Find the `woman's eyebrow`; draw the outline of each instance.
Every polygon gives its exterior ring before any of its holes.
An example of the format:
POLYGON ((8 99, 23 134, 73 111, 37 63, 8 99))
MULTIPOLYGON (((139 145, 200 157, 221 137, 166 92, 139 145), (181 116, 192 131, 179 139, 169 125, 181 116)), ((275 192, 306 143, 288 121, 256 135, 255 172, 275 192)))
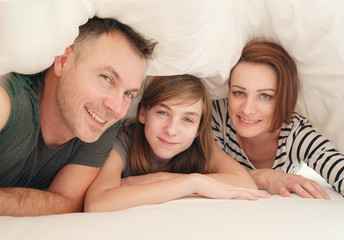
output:
POLYGON ((272 88, 265 88, 263 89, 258 89, 257 92, 270 91, 276 92, 276 90, 272 88))
POLYGON ((235 87, 245 90, 247 89, 241 86, 237 85, 233 84, 235 85, 231 85, 231 88, 235 87))

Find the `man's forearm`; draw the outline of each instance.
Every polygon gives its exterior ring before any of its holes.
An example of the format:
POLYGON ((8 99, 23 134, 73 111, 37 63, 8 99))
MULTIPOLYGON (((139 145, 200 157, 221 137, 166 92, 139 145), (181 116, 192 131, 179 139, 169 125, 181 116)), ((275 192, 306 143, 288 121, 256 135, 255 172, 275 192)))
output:
POLYGON ((28 188, 0 188, 0 215, 15 216, 34 216, 54 214, 73 212, 82 211, 82 204, 77 204, 77 206, 69 199, 62 195, 46 191, 28 188))

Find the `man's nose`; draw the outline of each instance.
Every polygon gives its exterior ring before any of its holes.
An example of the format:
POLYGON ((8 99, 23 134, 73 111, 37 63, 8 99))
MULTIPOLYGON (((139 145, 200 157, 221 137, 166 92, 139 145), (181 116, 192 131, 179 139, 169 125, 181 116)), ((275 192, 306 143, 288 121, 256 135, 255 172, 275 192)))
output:
POLYGON ((111 113, 117 120, 119 120, 125 116, 126 112, 124 108, 124 103, 123 94, 116 93, 111 96, 106 97, 103 102, 103 104, 111 113))

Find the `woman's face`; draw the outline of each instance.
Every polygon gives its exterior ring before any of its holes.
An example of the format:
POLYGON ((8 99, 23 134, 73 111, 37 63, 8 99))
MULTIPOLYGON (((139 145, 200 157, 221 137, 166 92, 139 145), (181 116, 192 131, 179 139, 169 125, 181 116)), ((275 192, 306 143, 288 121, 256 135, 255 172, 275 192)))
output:
POLYGON ((266 64, 243 62, 239 62, 231 74, 231 81, 229 89, 229 103, 228 108, 229 116, 239 136, 246 138, 250 138, 257 137, 270 131, 273 115, 276 106, 277 76, 275 70, 270 66, 266 64))
POLYGON ((186 103, 182 105, 180 100, 169 100, 161 103, 148 110, 142 108, 140 112, 139 119, 140 123, 145 124, 144 130, 146 139, 157 158, 169 160, 176 155, 190 147, 194 140, 198 135, 198 130, 202 115, 203 103, 201 99, 196 102, 191 104, 186 103))

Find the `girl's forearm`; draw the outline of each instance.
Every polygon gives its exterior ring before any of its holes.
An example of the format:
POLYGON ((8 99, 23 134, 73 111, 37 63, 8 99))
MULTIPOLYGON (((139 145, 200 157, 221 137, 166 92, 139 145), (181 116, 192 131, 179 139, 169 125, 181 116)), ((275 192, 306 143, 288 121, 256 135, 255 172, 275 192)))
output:
POLYGON ((182 175, 166 180, 152 183, 120 186, 103 191, 98 197, 91 202, 86 197, 85 204, 85 211, 95 212, 114 211, 128 208, 142 205, 157 204, 180 198, 187 195, 195 193, 199 176, 195 174, 189 174, 187 175, 182 175))

